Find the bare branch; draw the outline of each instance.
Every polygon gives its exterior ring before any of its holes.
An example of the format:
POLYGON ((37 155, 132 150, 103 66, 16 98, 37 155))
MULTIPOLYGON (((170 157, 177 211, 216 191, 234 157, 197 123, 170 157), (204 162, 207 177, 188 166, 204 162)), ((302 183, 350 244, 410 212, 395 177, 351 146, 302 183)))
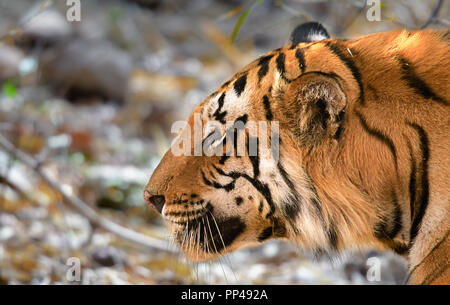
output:
POLYGON ((433 22, 434 22, 436 18, 438 15, 443 3, 443 0, 439 0, 436 6, 432 12, 429 18, 425 23, 426 24, 422 25, 421 29, 425 29, 428 26, 433 22))
POLYGON ((450 27, 450 21, 445 19, 439 18, 440 19, 435 19, 435 22, 442 25, 449 27, 450 27))
POLYGON ((12 190, 20 197, 28 201, 33 202, 33 200, 27 196, 23 190, 15 184, 9 180, 6 176, 1 175, 0 178, 0 184, 2 184, 8 187, 12 190))
POLYGON ((80 213, 86 217, 94 224, 124 239, 147 248, 157 249, 168 252, 177 252, 170 248, 169 243, 137 232, 124 227, 101 216, 92 208, 79 198, 70 194, 61 187, 58 182, 57 182, 42 170, 37 161, 17 148, 1 134, 0 137, 0 148, 4 149, 8 154, 16 158, 21 162, 32 169, 52 188, 61 194, 64 202, 65 202, 74 208, 80 213))

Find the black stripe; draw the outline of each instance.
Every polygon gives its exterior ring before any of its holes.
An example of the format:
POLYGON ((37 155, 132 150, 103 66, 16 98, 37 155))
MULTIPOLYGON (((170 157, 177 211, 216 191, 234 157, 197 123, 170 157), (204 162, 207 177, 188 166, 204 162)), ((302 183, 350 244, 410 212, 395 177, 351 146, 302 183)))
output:
POLYGON ((318 195, 317 190, 315 189, 313 180, 307 175, 308 179, 310 182, 310 190, 313 192, 314 196, 311 200, 312 205, 316 211, 316 215, 320 221, 324 230, 327 234, 329 241, 330 248, 333 250, 337 250, 338 238, 337 229, 332 219, 329 224, 327 224, 324 218, 323 212, 319 196, 318 195))
POLYGON ((264 196, 269 206, 269 211, 266 215, 265 217, 270 219, 273 215, 275 211, 275 206, 273 202, 271 193, 269 188, 267 184, 263 183, 260 181, 252 178, 245 174, 240 174, 240 176, 248 180, 258 191, 258 192, 264 196))
MULTIPOLYGON (((234 172, 226 173, 222 170, 214 165, 213 166, 217 172, 221 175, 233 178, 233 181, 226 186, 230 185, 234 188, 236 180, 239 178, 243 178, 250 182, 253 186, 266 200, 269 206, 269 211, 265 217, 271 219, 275 211, 275 206, 273 202, 272 196, 268 185, 256 179, 259 173, 259 158, 256 159, 251 160, 253 167, 254 176, 253 178, 244 173, 234 172), (258 162, 252 162, 255 160, 258 162)), ((208 181, 202 172, 203 179, 207 185, 211 185, 215 187, 218 186, 222 186, 219 188, 225 188, 220 184, 215 186, 211 181, 208 181)), ((261 200, 259 209, 262 213, 262 201, 261 200)))
POLYGON ((255 188, 266 200, 269 206, 269 211, 267 215, 265 217, 270 219, 273 215, 275 211, 275 206, 273 202, 272 196, 269 188, 268 185, 258 180, 251 177, 244 173, 234 172, 226 173, 221 170, 217 168, 216 169, 220 174, 234 179, 232 183, 233 183, 234 186, 235 181, 239 178, 243 178, 250 182, 255 188))
POLYGON ((324 230, 327 226, 327 225, 324 218, 323 211, 321 205, 320 198, 314 185, 315 184, 313 180, 311 178, 307 172, 306 174, 307 178, 309 181, 310 189, 314 196, 315 197, 311 198, 311 202, 313 206, 317 213, 317 216, 320 220, 324 228, 324 230))
POLYGON ((302 74, 304 73, 306 68, 306 64, 304 56, 304 53, 302 49, 300 47, 298 50, 297 48, 295 55, 298 61, 299 69, 300 69, 302 74))
POLYGON ((295 220, 299 215, 300 208, 299 207, 299 202, 298 197, 297 197, 292 193, 290 193, 281 201, 280 206, 282 207, 284 214, 289 221, 291 225, 292 228, 296 231, 297 231, 295 220))
POLYGON ((299 214, 300 208, 299 204, 300 202, 299 197, 294 184, 285 170, 280 161, 277 164, 277 166, 279 171, 290 192, 286 199, 283 200, 282 205, 285 215, 290 221, 293 229, 296 229, 294 221, 299 214))
POLYGON ((263 207, 263 200, 260 200, 259 206, 258 209, 259 213, 262 213, 263 207))
POLYGON ((229 157, 228 155, 222 155, 219 161, 219 164, 223 165, 229 157))
POLYGON ((232 190, 235 188, 235 180, 227 184, 223 185, 214 181, 207 179, 203 171, 201 171, 203 181, 207 186, 211 186, 218 189, 223 189, 227 192, 231 191, 232 190))
MULTIPOLYGON (((332 219, 330 219, 330 223, 327 223, 325 220, 320 198, 314 185, 314 182, 306 172, 306 175, 310 185, 310 189, 314 196, 310 199, 311 203, 315 210, 317 218, 319 219, 323 229, 326 233, 328 237, 330 249, 334 250, 338 250, 338 236, 337 229, 332 219)), ((318 251, 321 252, 323 251, 318 251)))
POLYGON ((290 179, 289 176, 282 165, 281 162, 278 162, 277 165, 279 171, 284 181, 290 190, 294 191, 296 192, 294 184, 290 179))
POLYGON ((285 55, 284 53, 280 53, 276 59, 277 67, 278 71, 280 72, 280 76, 282 77, 284 81, 289 82, 290 82, 290 80, 286 78, 285 73, 286 72, 285 65, 285 55))
POLYGON ((393 251, 399 255, 403 255, 407 253, 410 249, 408 245, 402 242, 397 242, 391 245, 393 251))
POLYGON ((267 55, 260 58, 258 64, 260 67, 258 71, 258 84, 262 79, 267 73, 269 69, 269 65, 271 58, 275 55, 271 54, 269 55, 267 55))
POLYGON ((443 36, 442 37, 446 42, 450 42, 450 30, 445 30, 447 31, 443 32, 443 36))
POLYGON ((392 195, 394 208, 394 216, 393 220, 392 229, 390 233, 390 237, 393 238, 401 231, 402 227, 402 212, 396 195, 394 191, 392 191, 392 195))
POLYGON ((420 174, 418 175, 420 179, 419 181, 420 185, 419 194, 416 198, 413 217, 412 222, 410 233, 410 244, 412 244, 417 235, 421 225, 422 220, 428 205, 429 197, 428 167, 429 153, 429 143, 428 138, 426 133, 422 127, 414 123, 407 123, 415 129, 418 134, 420 142, 420 147, 422 154, 420 161, 420 174))
POLYGON ((226 82, 222 84, 220 88, 222 89, 228 86, 231 82, 231 80, 230 80, 226 81, 226 82))
POLYGON ((224 93, 222 93, 218 100, 218 107, 214 113, 213 115, 216 120, 222 122, 220 123, 224 124, 226 123, 225 119, 224 119, 227 113, 227 111, 223 111, 223 113, 221 110, 224 104, 225 95, 225 91, 224 93))
POLYGON ((331 221, 328 227, 328 229, 327 233, 329 241, 330 247, 333 250, 338 250, 338 237, 336 227, 334 223, 334 222, 331 221))
POLYGON ((328 41, 326 45, 332 53, 336 55, 346 66, 351 72, 359 87, 360 92, 359 93, 359 99, 362 105, 365 103, 364 92, 363 84, 361 74, 359 70, 352 59, 340 50, 338 44, 328 41))
POLYGON ((235 125, 237 122, 241 122, 245 125, 246 124, 248 119, 248 115, 246 114, 245 114, 241 116, 236 119, 234 123, 235 125))
POLYGON ((228 176, 224 171, 215 165, 214 164, 212 165, 215 170, 216 170, 219 175, 228 176))
POLYGON ((338 123, 338 128, 333 136, 334 139, 338 140, 341 138, 344 128, 345 111, 341 111, 336 118, 336 122, 338 123))
POLYGON ((445 263, 441 265, 437 265, 440 266, 436 268, 429 274, 427 276, 420 284, 421 285, 428 285, 431 283, 433 283, 433 281, 444 273, 450 266, 450 261, 447 260, 446 263, 445 263))
POLYGON ((273 232, 273 227, 268 227, 262 231, 259 235, 258 237, 258 241, 261 242, 266 240, 272 236, 273 232))
POLYGON ((402 222, 401 215, 402 217, 400 206, 399 206, 397 197, 394 191, 392 190, 391 198, 391 202, 393 206, 393 215, 384 215, 380 216, 380 221, 375 224, 374 229, 374 236, 381 240, 386 240, 386 239, 390 240, 396 237, 396 236, 400 231, 402 227, 402 222), (389 216, 393 216, 392 218, 389 216))
POLYGON ((255 156, 250 156, 250 151, 249 154, 249 158, 252 164, 253 172, 253 178, 256 179, 259 175, 260 171, 259 170, 259 145, 258 138, 256 137, 249 137, 249 143, 256 143, 257 153, 255 156))
POLYGON ((409 61, 403 57, 399 57, 398 60, 401 66, 402 74, 402 79, 405 80, 410 88, 414 89, 415 93, 418 94, 427 99, 431 99, 439 103, 444 105, 448 105, 448 102, 441 97, 434 93, 432 89, 417 75, 413 67, 409 61))
MULTIPOLYGON (((239 131, 245 129, 245 124, 246 124, 248 119, 248 115, 244 114, 236 119, 233 124, 232 128, 227 130, 226 132, 226 136, 227 142, 228 144, 228 141, 233 141, 234 153, 236 157, 242 157, 238 155, 238 141, 239 131), (244 126, 240 126, 236 123, 241 122, 244 126)), ((231 151, 230 150, 229 152, 227 147, 227 154, 228 156, 228 151, 231 155, 231 151)))
POLYGON ((278 71, 282 74, 286 73, 285 72, 285 55, 284 53, 280 53, 276 59, 277 67, 278 71))
POLYGON ((419 263, 414 266, 412 270, 410 270, 409 274, 406 280, 405 279, 405 283, 408 283, 409 281, 409 280, 418 267, 420 267, 429 256, 443 244, 447 239, 450 233, 450 230, 447 230, 447 232, 433 247, 419 263))
POLYGON ((372 136, 373 136, 387 146, 392 154, 396 169, 398 169, 397 160, 397 155, 395 146, 392 140, 381 131, 379 129, 375 128, 369 127, 367 122, 366 120, 360 112, 356 111, 355 112, 356 116, 357 115, 364 130, 372 136))
POLYGON ((269 121, 271 121, 273 119, 273 115, 271 111, 269 99, 268 99, 267 95, 264 95, 263 98, 263 103, 266 115, 266 119, 269 121))
POLYGON ((407 144, 410 154, 410 158, 411 166, 409 184, 410 204, 410 213, 411 221, 412 221, 414 213, 414 209, 416 198, 416 175, 417 177, 415 158, 414 160, 414 155, 410 141, 407 139, 407 144))
POLYGON ((183 211, 167 212, 166 214, 167 216, 182 217, 198 216, 203 214, 204 212, 203 208, 191 211, 183 211))
POLYGON ((237 79, 234 84, 234 89, 238 97, 240 96, 245 89, 247 81, 247 73, 245 73, 237 79))

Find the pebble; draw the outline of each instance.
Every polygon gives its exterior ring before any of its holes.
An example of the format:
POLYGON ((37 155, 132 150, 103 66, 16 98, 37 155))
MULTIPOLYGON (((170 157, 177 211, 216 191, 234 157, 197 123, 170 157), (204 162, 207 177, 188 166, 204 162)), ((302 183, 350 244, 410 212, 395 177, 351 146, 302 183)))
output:
POLYGON ((0 43, 0 82, 9 78, 11 78, 17 75, 19 71, 19 66, 24 56, 23 52, 20 49, 0 43))
POLYGON ((102 266, 109 267, 119 265, 125 265, 126 263, 126 257, 124 253, 113 247, 106 247, 95 250, 92 254, 92 259, 97 263, 102 266))

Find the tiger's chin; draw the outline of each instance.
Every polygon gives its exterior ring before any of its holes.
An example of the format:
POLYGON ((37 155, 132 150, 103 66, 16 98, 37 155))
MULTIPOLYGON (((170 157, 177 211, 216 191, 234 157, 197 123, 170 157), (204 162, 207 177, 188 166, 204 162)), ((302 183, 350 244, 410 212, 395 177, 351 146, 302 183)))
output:
POLYGON ((214 260, 219 258, 225 255, 233 252, 239 249, 249 247, 253 247, 259 245, 259 243, 255 241, 256 242, 242 242, 236 243, 227 248, 223 249, 219 252, 209 252, 202 247, 203 246, 190 248, 186 246, 183 246, 178 242, 180 248, 188 259, 194 262, 201 262, 214 260))
POLYGON ((243 242, 242 238, 246 228, 244 221, 238 216, 223 218, 215 218, 207 215, 181 223, 177 223, 171 222, 170 227, 174 239, 180 248, 189 259, 193 261, 201 261, 212 260, 252 243, 243 242))
POLYGON ((194 262, 202 262, 214 260, 219 258, 222 256, 235 250, 237 249, 235 249, 227 251, 225 250, 221 252, 208 252, 204 250, 204 249, 200 247, 192 248, 185 247, 180 245, 180 248, 183 252, 187 259, 194 262))

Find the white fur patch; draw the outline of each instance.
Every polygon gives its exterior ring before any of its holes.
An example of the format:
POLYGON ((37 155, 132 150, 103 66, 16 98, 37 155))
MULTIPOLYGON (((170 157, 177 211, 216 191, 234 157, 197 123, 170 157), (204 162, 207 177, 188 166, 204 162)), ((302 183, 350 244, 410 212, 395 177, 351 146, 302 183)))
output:
POLYGON ((312 42, 313 41, 318 41, 326 39, 328 39, 329 38, 325 35, 319 32, 312 32, 308 34, 308 40, 312 42))

